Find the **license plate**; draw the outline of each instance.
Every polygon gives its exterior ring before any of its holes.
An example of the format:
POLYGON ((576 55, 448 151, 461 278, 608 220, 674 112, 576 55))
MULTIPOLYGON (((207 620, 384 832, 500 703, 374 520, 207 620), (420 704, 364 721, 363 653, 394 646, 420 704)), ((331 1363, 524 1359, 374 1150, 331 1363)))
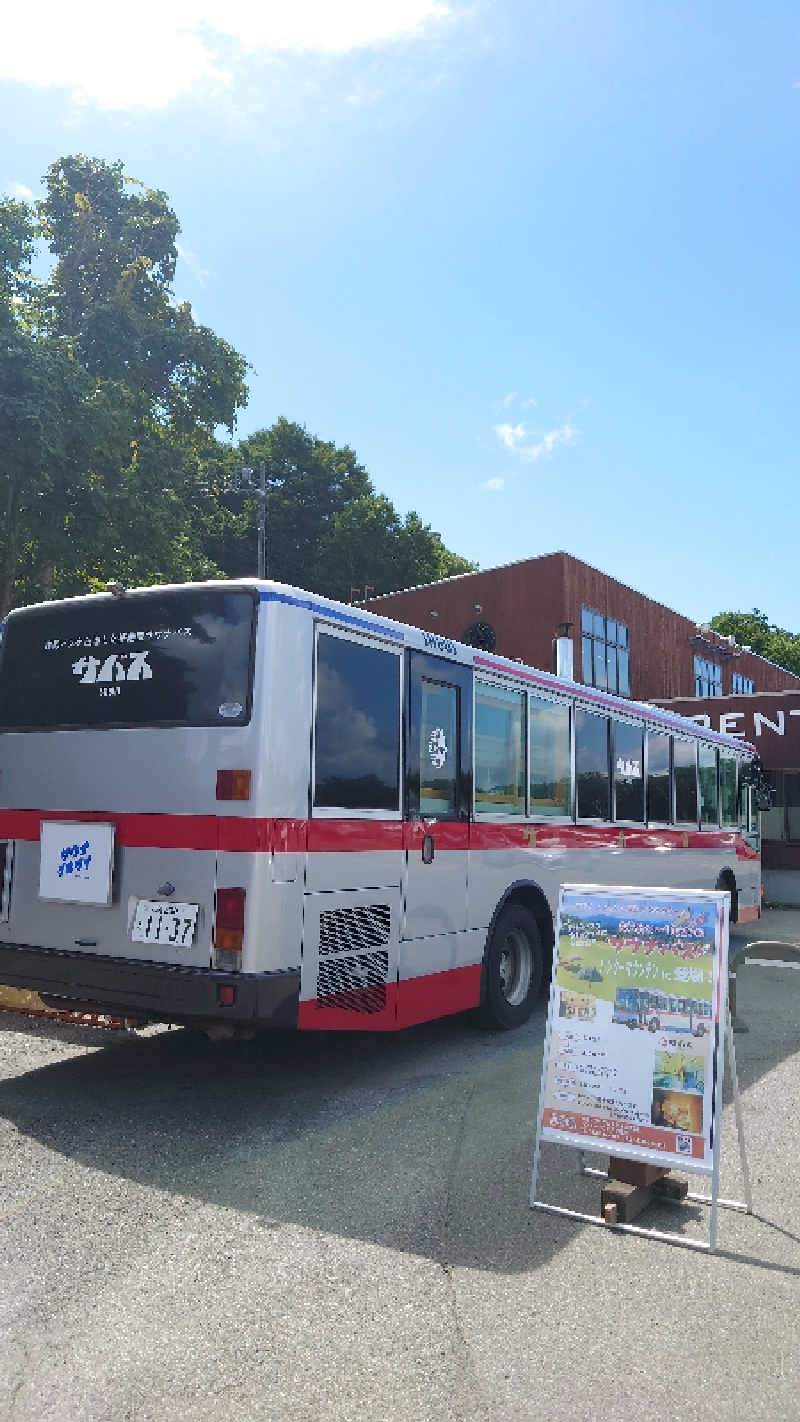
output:
POLYGON ((155 943, 185 947, 192 943, 199 909, 197 904, 139 900, 136 906, 131 927, 131 939, 136 942, 155 943))

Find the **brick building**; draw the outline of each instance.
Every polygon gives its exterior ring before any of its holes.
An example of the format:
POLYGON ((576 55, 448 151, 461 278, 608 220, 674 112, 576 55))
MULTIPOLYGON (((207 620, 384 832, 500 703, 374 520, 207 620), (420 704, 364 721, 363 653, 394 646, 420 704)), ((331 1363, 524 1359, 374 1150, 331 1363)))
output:
POLYGON ((574 680, 650 702, 679 697, 737 695, 766 691, 800 690, 800 678, 668 608, 564 552, 558 552, 370 599, 365 604, 369 609, 442 635, 477 645, 542 669, 553 670, 553 641, 561 631, 572 650, 574 680))
POLYGON ((378 613, 554 671, 554 646, 558 639, 561 673, 581 682, 671 708, 729 734, 740 734, 756 746, 775 788, 775 807, 762 816, 762 859, 768 901, 800 904, 800 678, 735 643, 563 552, 558 552, 372 599, 363 605, 378 613))
POLYGON ((775 796, 772 808, 761 815, 762 865, 765 894, 768 903, 800 904, 800 690, 701 699, 689 698, 666 700, 660 703, 682 715, 696 719, 712 729, 749 740, 757 749, 774 788, 775 796))

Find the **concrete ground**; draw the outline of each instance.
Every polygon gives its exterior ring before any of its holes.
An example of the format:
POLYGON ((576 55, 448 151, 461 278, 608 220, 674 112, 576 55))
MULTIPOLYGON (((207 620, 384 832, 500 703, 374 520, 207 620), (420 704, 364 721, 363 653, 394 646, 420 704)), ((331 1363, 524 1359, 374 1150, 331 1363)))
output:
MULTIPOLYGON (((0 1014, 0 1418, 12 1422, 149 1422, 209 1418, 336 1422, 357 1418, 405 1421, 632 1418, 646 1411, 667 1422, 712 1418, 797 1419, 799 1394, 800 1224, 794 1104, 800 1089, 800 974, 790 969, 750 966, 738 973, 739 1010, 750 1031, 735 1039, 756 1211, 753 1217, 721 1213, 719 1253, 712 1257, 530 1211, 527 1197, 546 1010, 518 1032, 497 1037, 456 1018, 393 1036, 263 1037, 249 1044, 213 1044, 188 1032, 153 1029, 136 1036, 0 1014)), ((543 1149, 542 1197, 595 1212, 600 1184, 578 1175, 576 1152, 546 1145, 543 1149)), ((737 936, 800 940, 800 912, 770 914, 737 936)), ((660 1208, 642 1221, 700 1236, 707 1224, 706 1210, 660 1208)), ((723 1189, 728 1196, 741 1193, 733 1111, 723 1121, 723 1189)))

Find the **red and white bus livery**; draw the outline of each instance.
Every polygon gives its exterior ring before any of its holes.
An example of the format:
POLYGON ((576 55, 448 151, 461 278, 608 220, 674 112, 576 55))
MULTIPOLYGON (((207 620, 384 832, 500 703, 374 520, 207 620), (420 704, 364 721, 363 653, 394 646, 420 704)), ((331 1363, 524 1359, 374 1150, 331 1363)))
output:
POLYGON ((627 701, 337 602, 274 583, 242 581, 124 590, 28 607, 9 614, 0 651, 0 982, 38 991, 50 1004, 163 1021, 389 1030, 473 1008, 501 1028, 524 1022, 549 973, 558 889, 565 882, 728 889, 734 918, 758 916, 761 868, 752 792, 753 748, 660 709, 627 701))

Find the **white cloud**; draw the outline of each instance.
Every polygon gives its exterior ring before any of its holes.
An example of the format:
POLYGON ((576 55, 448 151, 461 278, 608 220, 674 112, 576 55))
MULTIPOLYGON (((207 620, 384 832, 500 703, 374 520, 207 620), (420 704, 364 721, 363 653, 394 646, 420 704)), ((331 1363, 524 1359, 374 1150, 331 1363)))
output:
POLYGON ((496 476, 488 479, 481 484, 481 488, 493 491, 499 491, 504 489, 505 485, 505 479, 502 477, 496 476))
POLYGON ((503 446, 510 450, 515 450, 522 440, 526 437, 527 431, 526 426, 521 423, 514 425, 507 423, 494 425, 495 434, 503 446))
POLYGON ((528 426, 523 421, 516 424, 504 423, 494 425, 494 432, 504 448, 525 462, 533 462, 545 456, 549 456, 557 447, 569 444, 575 439, 576 429, 569 421, 565 421, 560 425, 543 434, 540 439, 534 442, 528 442, 529 434, 528 426))
POLYGON ((33 192, 28 186, 20 182, 13 182, 10 186, 10 195, 17 200, 28 202, 33 199, 33 192))
POLYGON ((537 460, 543 456, 551 454, 556 447, 571 443, 575 436, 576 430, 566 421, 561 426, 546 433, 538 443, 518 448, 519 456, 528 463, 537 460))
POLYGON ((508 408, 514 401, 517 397, 518 392, 514 391, 508 394, 503 398, 502 402, 503 408, 508 408))
POLYGON ((201 287, 205 287, 210 274, 209 269, 203 267, 197 255, 190 249, 183 246, 180 242, 176 242, 176 249, 179 257, 185 264, 195 279, 201 287))
POLYGON ((416 37, 428 23, 444 19, 450 12, 445 0, 294 0, 291 6, 280 0, 173 0, 166 6, 158 0, 142 0, 133 8, 107 4, 109 0, 74 0, 68 7, 60 0, 46 0, 36 13, 36 44, 31 43, 30 15, 19 5, 4 14, 0 77, 40 87, 66 87, 80 99, 111 109, 161 108, 202 80, 230 84, 231 40, 246 54, 300 52, 341 55, 356 49, 416 37))

